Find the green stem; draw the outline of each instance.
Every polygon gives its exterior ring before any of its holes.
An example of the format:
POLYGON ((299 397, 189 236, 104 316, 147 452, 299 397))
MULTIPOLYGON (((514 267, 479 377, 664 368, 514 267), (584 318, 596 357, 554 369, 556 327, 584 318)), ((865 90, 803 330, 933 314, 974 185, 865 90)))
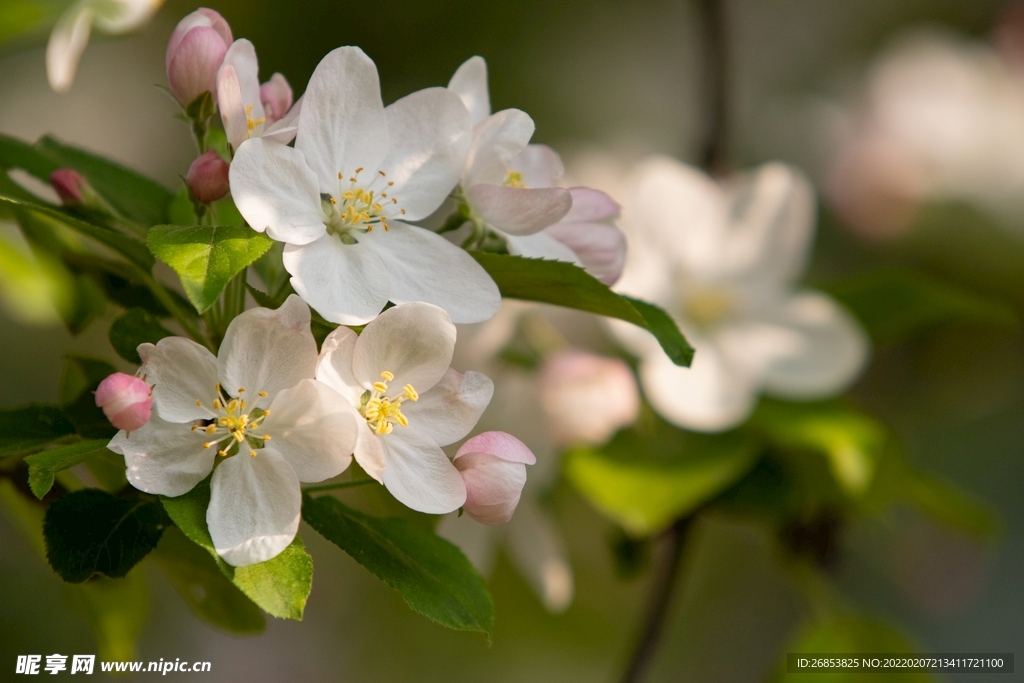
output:
POLYGON ((351 481, 308 487, 301 490, 305 493, 322 492, 353 487, 378 482, 371 478, 370 478, 351 481))

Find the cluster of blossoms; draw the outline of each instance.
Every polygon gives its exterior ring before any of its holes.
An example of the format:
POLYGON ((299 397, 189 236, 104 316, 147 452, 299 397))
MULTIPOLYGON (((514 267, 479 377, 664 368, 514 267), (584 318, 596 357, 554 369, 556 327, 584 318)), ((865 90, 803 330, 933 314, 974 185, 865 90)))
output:
MULTIPOLYGON (((301 482, 321 482, 341 474, 353 460, 404 505, 424 513, 443 514, 458 510, 486 526, 507 523, 515 510, 535 456, 523 442, 504 432, 485 432, 466 440, 451 458, 441 449, 467 438, 490 401, 495 387, 485 374, 452 370, 457 324, 485 321, 497 312, 502 297, 490 276, 463 247, 427 225, 452 213, 465 223, 477 245, 503 239, 508 252, 576 262, 607 282, 615 281, 625 260, 625 238, 613 224, 619 206, 601 191, 555 187, 563 168, 551 148, 528 144, 535 126, 526 113, 510 109, 491 116, 484 61, 474 57, 459 69, 449 86, 418 91, 384 107, 374 63, 358 48, 342 47, 327 54, 299 99, 280 73, 261 85, 255 48, 246 39, 236 39, 219 13, 203 8, 182 19, 169 40, 166 61, 169 89, 195 124, 215 105, 227 139, 226 153, 210 150, 198 155, 185 178, 192 200, 201 207, 229 195, 250 227, 284 244, 283 262, 295 291, 277 310, 253 307, 231 320, 217 354, 182 336, 138 346, 142 364, 135 376, 115 374, 100 384, 95 400, 119 431, 108 447, 125 457, 129 482, 141 491, 168 496, 183 495, 212 474, 207 523, 218 554, 239 567, 273 558, 293 541, 301 517, 301 482), (311 331, 311 308, 338 327, 318 347, 311 331)), ((65 203, 81 202, 81 177, 60 175, 52 181, 66 191, 65 203)))

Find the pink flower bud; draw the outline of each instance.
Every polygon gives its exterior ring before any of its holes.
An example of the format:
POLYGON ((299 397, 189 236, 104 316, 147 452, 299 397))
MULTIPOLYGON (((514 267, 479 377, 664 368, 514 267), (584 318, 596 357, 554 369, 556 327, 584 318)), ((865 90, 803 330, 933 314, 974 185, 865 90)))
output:
POLYGON ((525 465, 534 465, 537 459, 527 446, 513 436, 503 432, 484 432, 470 439, 458 450, 453 463, 463 477, 467 491, 467 497, 463 509, 473 519, 483 524, 492 525, 502 524, 510 520, 517 506, 527 477, 525 465))
POLYGON ((186 181, 193 195, 199 203, 207 204, 220 199, 229 192, 229 164, 220 157, 216 151, 210 150, 196 158, 191 165, 186 176, 186 181))
POLYGON ((580 351, 554 353, 546 359, 540 373, 541 405, 548 418, 552 438, 561 445, 585 444, 598 445, 605 443, 617 430, 636 421, 639 409, 639 394, 634 376, 628 365, 620 359, 607 358, 580 351))
POLYGON ((152 404, 151 387, 139 378, 122 373, 114 373, 103 380, 99 385, 95 394, 96 405, 102 409, 106 417, 116 428, 131 432, 138 429, 147 423, 150 417, 152 404))
POLYGON ((87 181, 75 170, 68 168, 61 168, 51 173, 50 182, 64 206, 78 206, 82 204, 87 181))
POLYGON ((279 73, 275 73, 268 82, 261 85, 260 90, 260 99, 264 109, 264 115, 266 119, 265 125, 269 126, 283 117, 291 108, 293 104, 293 92, 289 84, 283 75, 279 73))
POLYGON ((207 8, 200 8, 181 20, 169 40, 165 61, 170 90, 180 104, 186 106, 204 92, 209 91, 216 100, 216 77, 232 39, 231 29, 220 14, 207 8))

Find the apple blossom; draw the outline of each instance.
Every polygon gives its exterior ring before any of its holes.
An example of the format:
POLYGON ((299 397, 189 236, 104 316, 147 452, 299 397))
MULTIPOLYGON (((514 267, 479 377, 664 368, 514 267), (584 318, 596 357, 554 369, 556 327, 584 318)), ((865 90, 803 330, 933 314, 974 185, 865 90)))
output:
POLYGON ((357 47, 341 47, 329 53, 316 68, 304 96, 294 148, 259 137, 241 143, 231 166, 232 195, 242 215, 253 228, 285 243, 284 263, 296 291, 326 319, 343 324, 362 324, 374 319, 389 299, 396 304, 418 300, 442 306, 456 323, 487 320, 497 309, 501 298, 494 282, 472 257, 434 232, 406 223, 427 217, 440 206, 455 185, 471 138, 468 116, 458 97, 441 87, 418 91, 383 107, 375 64, 357 47))
POLYGON ((566 189, 556 186, 563 173, 561 158, 546 145, 528 145, 535 129, 532 119, 520 110, 510 109, 491 114, 486 63, 478 56, 466 61, 454 74, 448 88, 459 95, 470 114, 474 126, 473 139, 461 179, 464 197, 472 213, 505 239, 510 253, 530 257, 554 259, 578 263, 609 285, 618 278, 625 260, 625 237, 611 222, 618 216, 618 205, 603 192, 587 188, 566 189))
POLYGON ((216 150, 210 150, 197 157, 189 167, 185 180, 194 198, 201 203, 206 204, 219 200, 227 194, 229 190, 228 176, 229 164, 221 158, 216 150))
POLYGON ((137 377, 118 372, 112 374, 100 382, 95 393, 95 402, 102 410, 112 425, 127 432, 135 431, 144 426, 150 419, 152 402, 151 392, 152 388, 143 380, 137 377))
POLYGON ((466 483, 441 448, 462 439, 472 429, 492 397, 493 385, 486 376, 475 372, 460 373, 450 368, 457 330, 444 310, 431 304, 415 302, 392 307, 370 322, 359 335, 347 327, 339 327, 324 340, 317 366, 316 379, 332 388, 358 418, 359 435, 354 454, 358 463, 370 476, 384 484, 395 498, 414 510, 441 515, 459 508, 466 502, 466 483))
POLYGON ((82 204, 87 190, 87 182, 83 176, 73 169, 69 168, 62 168, 54 171, 50 174, 50 182, 64 206, 77 206, 82 204))
POLYGON ((633 373, 627 364, 619 359, 603 357, 583 351, 561 351, 548 356, 543 362, 539 378, 540 401, 550 425, 551 438, 558 444, 569 446, 583 444, 599 445, 605 443, 617 430, 634 423, 639 411, 639 394, 633 373))
POLYGON ((526 465, 536 464, 536 458, 527 446, 511 435, 503 432, 484 432, 466 441, 458 450, 453 460, 465 483, 467 494, 463 510, 473 519, 483 524, 491 525, 504 524, 512 518, 527 480, 526 465))
POLYGON ((217 78, 218 103, 230 150, 236 150, 247 139, 264 136, 282 143, 287 143, 294 139, 297 130, 295 125, 300 109, 300 103, 292 104, 292 90, 282 75, 276 72, 269 83, 260 85, 258 78, 258 62, 255 50, 251 42, 244 38, 235 41, 227 51, 217 78))
POLYGON ((164 0, 79 0, 71 5, 58 20, 50 36, 46 51, 47 76, 51 88, 58 93, 67 92, 73 83, 78 64, 87 45, 93 26, 105 34, 121 34, 136 30, 149 21, 162 4, 164 0))
POLYGON ((188 15, 179 22, 168 43, 165 60, 168 81, 171 92, 182 106, 186 106, 205 92, 209 92, 216 103, 217 97, 217 74, 232 43, 232 33, 230 27, 220 14, 208 8, 201 8, 188 15))
POLYGON ((295 536, 300 520, 301 497, 299 482, 317 482, 340 474, 350 464, 358 429, 351 411, 341 409, 341 398, 326 385, 313 379, 317 360, 316 343, 310 330, 310 309, 294 294, 277 310, 254 308, 240 314, 229 324, 218 357, 203 346, 178 336, 139 346, 143 372, 153 385, 153 415, 147 425, 133 432, 120 431, 109 444, 110 450, 124 455, 129 483, 143 491, 172 497, 183 495, 213 471, 207 522, 215 548, 228 564, 243 566, 267 560, 283 551, 295 536))
POLYGON ((722 431, 740 423, 751 413, 761 390, 788 399, 818 399, 840 392, 858 376, 870 351, 866 336, 854 319, 826 294, 796 290, 795 281, 804 270, 812 238, 815 199, 810 184, 797 169, 772 162, 721 186, 702 172, 668 158, 657 157, 641 165, 636 172, 634 191, 629 203, 631 250, 618 290, 656 302, 671 314, 696 350, 691 368, 675 366, 649 333, 611 323, 619 338, 641 358, 639 375, 648 399, 665 418, 679 426, 702 431, 722 431))

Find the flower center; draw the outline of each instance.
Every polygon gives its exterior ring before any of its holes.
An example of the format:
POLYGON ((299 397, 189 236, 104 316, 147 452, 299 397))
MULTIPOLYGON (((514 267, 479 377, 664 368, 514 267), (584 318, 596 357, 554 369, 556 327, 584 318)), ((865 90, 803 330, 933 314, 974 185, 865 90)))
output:
POLYGON ((380 374, 381 380, 374 383, 372 391, 368 391, 363 394, 360 411, 375 434, 379 436, 391 433, 396 422, 403 427, 408 426, 408 419, 401 411, 401 405, 406 400, 416 402, 420 397, 411 384, 406 384, 403 388, 403 395, 395 397, 387 397, 388 383, 394 379, 393 373, 385 371, 380 374))
POLYGON ((353 233, 359 231, 368 233, 378 226, 382 227, 385 232, 389 230, 388 220, 406 214, 405 209, 399 207, 397 199, 388 195, 388 190, 394 185, 394 181, 387 181, 385 171, 378 171, 369 182, 361 183, 359 177, 364 169, 359 167, 347 181, 343 172, 338 171, 338 189, 335 195, 321 195, 323 209, 326 217, 325 222, 329 233, 338 235, 344 243, 351 244, 356 242, 353 233))
MULTIPOLYGON (((257 407, 259 402, 268 396, 267 392, 258 392, 256 400, 251 407, 240 395, 246 392, 244 388, 239 388, 236 393, 240 396, 225 401, 220 384, 216 384, 216 397, 210 406, 216 417, 191 426, 192 431, 201 430, 215 438, 204 443, 204 448, 218 447, 218 455, 225 457, 239 452, 243 444, 247 445, 251 458, 257 455, 256 449, 262 448, 264 443, 272 438, 269 434, 256 434, 266 417, 270 415, 270 410, 257 407)), ((196 399, 196 405, 202 407, 202 400, 196 399)))
POLYGON ((251 139, 256 128, 261 125, 267 120, 264 116, 257 119, 253 119, 252 112, 254 105, 252 104, 248 104, 245 109, 247 122, 247 138, 251 139))
POLYGON ((515 171, 511 169, 508 169, 503 184, 505 186, 515 188, 526 188, 528 187, 523 180, 523 176, 521 172, 515 171))
POLYGON ((736 307, 736 302, 734 296, 724 290, 712 288, 705 288, 691 292, 684 296, 685 303, 683 308, 685 317, 693 322, 697 326, 705 328, 713 326, 732 313, 736 307))

